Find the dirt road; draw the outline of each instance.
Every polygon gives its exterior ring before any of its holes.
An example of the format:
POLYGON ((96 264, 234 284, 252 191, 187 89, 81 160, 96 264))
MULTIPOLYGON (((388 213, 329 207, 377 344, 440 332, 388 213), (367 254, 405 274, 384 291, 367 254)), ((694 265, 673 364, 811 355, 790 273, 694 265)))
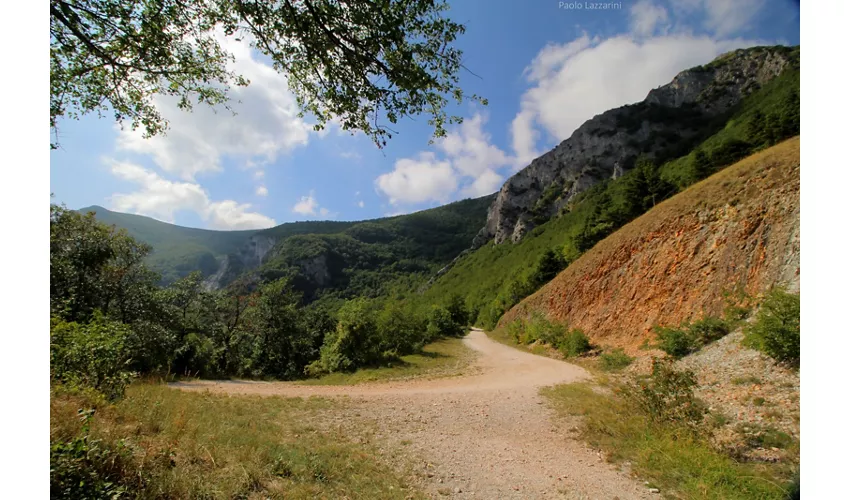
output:
POLYGON ((614 499, 653 498, 645 486, 603 460, 599 455, 571 436, 572 424, 562 420, 559 428, 538 392, 540 387, 583 380, 589 376, 582 368, 558 360, 532 355, 492 341, 481 331, 473 330, 463 341, 479 353, 472 375, 440 379, 350 386, 305 386, 282 382, 208 381, 178 383, 173 385, 184 390, 206 390, 229 393, 292 396, 350 396, 352 403, 341 422, 354 417, 370 422, 378 442, 387 450, 403 448, 419 459, 416 472, 422 487, 436 497, 496 499, 567 498, 614 499))

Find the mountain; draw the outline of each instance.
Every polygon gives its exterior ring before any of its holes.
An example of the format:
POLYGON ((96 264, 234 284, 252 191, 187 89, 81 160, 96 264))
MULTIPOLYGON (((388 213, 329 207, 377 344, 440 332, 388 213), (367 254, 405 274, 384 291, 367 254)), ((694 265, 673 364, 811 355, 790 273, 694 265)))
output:
POLYGON ((687 153, 695 146, 724 127, 743 99, 755 92, 787 70, 799 68, 799 47, 774 46, 743 49, 722 55, 709 64, 681 72, 668 84, 650 91, 642 102, 606 111, 585 122, 570 137, 507 180, 500 190, 488 212, 487 222, 476 237, 475 246, 480 246, 492 239, 498 244, 508 241, 516 243, 532 229, 554 216, 576 199, 579 194, 605 179, 615 178, 632 168, 639 155, 646 155, 660 163, 687 153))
MULTIPOLYGON (((432 302, 449 293, 456 293, 465 298, 482 326, 493 327, 500 315, 553 277, 552 255, 560 261, 553 271, 566 267, 594 244, 643 213, 657 203, 685 189, 690 185, 781 139, 799 134, 799 48, 751 49, 753 54, 772 60, 774 54, 788 54, 791 60, 780 74, 751 92, 721 115, 693 141, 682 143, 679 157, 656 156, 654 163, 657 167, 648 178, 642 169, 618 170, 606 177, 582 178, 588 183, 581 192, 565 198, 560 178, 576 170, 571 163, 547 170, 542 168, 552 152, 546 154, 508 181, 489 209, 488 227, 497 213, 505 225, 504 239, 493 237, 482 244, 482 233, 489 234, 486 227, 476 237, 476 247, 457 260, 424 290, 424 300, 432 302), (504 211, 507 206, 514 207, 519 221, 525 220, 533 223, 511 244, 503 244, 517 227, 506 223, 513 215, 504 211), (521 193, 510 190, 514 183, 525 182, 540 172, 548 172, 546 181, 534 180, 538 187, 521 193), (534 205, 551 207, 522 212, 521 201, 542 190, 543 194, 534 205), (656 189, 646 185, 651 179, 656 189)), ((736 52, 711 64, 716 65, 739 58, 736 52)), ((670 127, 687 128, 683 122, 673 120, 670 127)), ((651 152, 654 143, 650 143, 645 148, 651 152)), ((757 57, 752 64, 760 68, 757 57)))
POLYGON ((416 276, 422 281, 444 266, 469 246, 486 217, 486 210, 494 198, 490 196, 456 202, 443 206, 410 214, 358 222, 313 221, 288 223, 262 230, 244 231, 218 231, 181 227, 142 216, 113 212, 97 206, 85 208, 80 212, 94 211, 98 220, 127 230, 129 234, 154 247, 147 261, 153 269, 161 273, 163 283, 169 283, 193 271, 201 271, 209 288, 221 288, 247 273, 252 280, 290 276, 310 300, 324 294, 335 294, 345 298, 354 295, 374 295, 387 290, 397 281, 416 276))
POLYGON ((799 293, 800 274, 800 138, 795 137, 745 159, 667 200, 606 238, 560 273, 556 278, 506 313, 499 324, 506 324, 515 318, 537 312, 584 331, 598 344, 623 347, 635 353, 643 341, 651 337, 653 325, 677 325, 704 315, 721 316, 727 295, 742 292, 755 296, 778 284, 799 293))
POLYGON ((162 276, 162 283, 169 283, 194 271, 199 271, 205 276, 211 276, 219 272, 222 265, 232 255, 248 267, 256 267, 264 255, 262 242, 279 240, 291 235, 310 233, 329 233, 342 231, 353 225, 353 222, 335 222, 331 221, 286 223, 267 230, 220 231, 185 227, 159 221, 145 216, 115 212, 99 206, 91 206, 77 210, 82 213, 95 212, 97 220, 127 230, 131 236, 152 246, 152 250, 147 263, 162 276))

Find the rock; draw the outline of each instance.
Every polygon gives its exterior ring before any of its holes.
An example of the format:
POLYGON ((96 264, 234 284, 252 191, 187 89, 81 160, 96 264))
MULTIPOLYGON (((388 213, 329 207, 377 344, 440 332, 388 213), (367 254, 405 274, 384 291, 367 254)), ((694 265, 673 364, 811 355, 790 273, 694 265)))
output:
POLYGON ((550 151, 535 159, 527 166, 505 182, 488 211, 487 223, 473 240, 473 248, 478 248, 492 239, 497 245, 507 241, 516 243, 533 228, 557 214, 579 194, 602 180, 620 177, 642 151, 651 156, 661 153, 664 146, 656 137, 674 137, 673 142, 687 141, 701 133, 713 117, 726 111, 752 92, 780 74, 794 60, 787 50, 771 48, 739 49, 721 57, 714 64, 682 71, 668 84, 649 92, 644 101, 607 111, 585 122, 572 135, 550 151), (681 116, 695 126, 683 127, 680 119, 668 119, 672 116, 681 116))
POLYGON ((649 488, 649 493, 655 494, 659 494, 660 492, 661 491, 657 488, 649 488))

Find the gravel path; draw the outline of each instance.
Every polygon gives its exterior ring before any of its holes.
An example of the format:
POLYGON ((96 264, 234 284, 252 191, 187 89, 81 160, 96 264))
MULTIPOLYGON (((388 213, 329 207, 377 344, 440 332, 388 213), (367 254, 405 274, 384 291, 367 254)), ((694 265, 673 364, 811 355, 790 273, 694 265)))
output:
POLYGON ((496 499, 557 498, 625 499, 654 497, 647 488, 623 471, 603 461, 601 455, 571 437, 568 421, 560 421, 561 429, 538 393, 540 387, 588 379, 590 375, 582 368, 554 359, 532 355, 492 341, 481 330, 473 330, 464 340, 465 344, 479 353, 473 375, 440 379, 350 386, 306 386, 283 382, 213 381, 187 382, 172 384, 180 389, 245 394, 293 396, 350 396, 345 416, 338 416, 338 424, 356 420, 368 422, 381 446, 393 450, 404 449, 417 459, 415 472, 421 487, 435 497, 496 499))

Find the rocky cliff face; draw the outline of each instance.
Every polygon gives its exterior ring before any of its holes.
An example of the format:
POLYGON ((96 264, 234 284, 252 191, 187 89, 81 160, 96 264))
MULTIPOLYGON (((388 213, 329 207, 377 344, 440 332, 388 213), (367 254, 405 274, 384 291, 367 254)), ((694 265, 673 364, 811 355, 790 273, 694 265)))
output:
POLYGON ((234 279, 246 270, 257 268, 265 261, 276 244, 277 240, 263 234, 255 234, 250 236, 244 245, 236 252, 226 255, 220 259, 217 272, 207 277, 204 281, 205 288, 209 290, 217 290, 234 279))
POLYGON ((605 178, 617 177, 630 168, 639 154, 660 157, 667 155, 688 153, 683 148, 706 131, 715 118, 736 105, 740 100, 777 76, 799 58, 798 52, 785 47, 760 47, 731 52, 720 57, 708 65, 683 71, 675 77, 671 83, 651 91, 643 102, 607 111, 587 121, 567 139, 509 179, 503 186, 489 209, 486 224, 473 241, 475 248, 494 238, 496 244, 519 241, 530 229, 555 215, 579 194, 605 178))
POLYGON ((794 138, 748 158, 697 184, 659 205, 602 241, 576 261, 552 281, 504 315, 500 323, 504 325, 517 317, 541 311, 550 318, 584 330, 594 343, 605 346, 623 347, 635 354, 643 341, 653 336, 653 325, 675 325, 705 315, 719 316, 725 306, 726 293, 742 290, 751 295, 756 295, 778 284, 799 292, 800 269, 799 138, 794 138))

